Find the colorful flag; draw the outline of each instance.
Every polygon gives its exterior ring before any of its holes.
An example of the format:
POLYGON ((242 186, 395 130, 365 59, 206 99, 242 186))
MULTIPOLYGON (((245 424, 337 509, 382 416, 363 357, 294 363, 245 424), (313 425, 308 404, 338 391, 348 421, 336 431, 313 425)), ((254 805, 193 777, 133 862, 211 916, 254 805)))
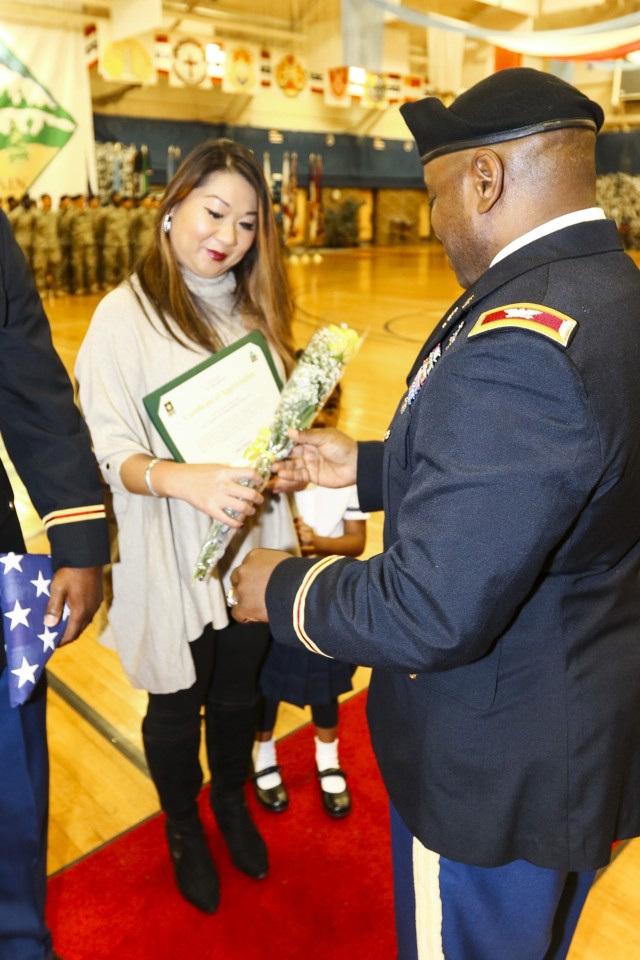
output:
POLYGON ((250 44, 235 45, 231 44, 225 44, 225 70, 222 85, 223 92, 230 93, 242 93, 253 96, 259 92, 260 86, 260 49, 256 45, 250 44))
POLYGON ((322 158, 320 154, 310 154, 309 161, 309 197, 308 208, 309 242, 312 246, 317 244, 323 229, 322 186, 322 158))
POLYGON ((291 53, 287 53, 278 61, 275 71, 275 76, 277 85, 288 98, 295 98, 304 90, 307 85, 308 70, 303 62, 298 55, 291 53))
POLYGON ((341 66, 328 69, 325 83, 324 94, 325 105, 334 106, 351 107, 351 96, 349 90, 349 72, 347 66, 341 66))
POLYGON ((169 145, 167 153, 167 171, 166 178, 168 183, 173 178, 180 164, 181 158, 181 148, 178 146, 169 145))
POLYGON ((21 554, 11 552, 0 554, 0 604, 9 677, 10 706, 20 706, 28 700, 40 678, 48 661, 63 635, 69 611, 66 605, 62 620, 53 628, 46 627, 43 622, 50 593, 49 589, 53 576, 51 555, 21 554))
POLYGON ((285 151, 283 157, 281 197, 282 222, 283 238, 285 244, 290 243, 294 238, 296 230, 296 203, 297 181, 297 153, 285 151))

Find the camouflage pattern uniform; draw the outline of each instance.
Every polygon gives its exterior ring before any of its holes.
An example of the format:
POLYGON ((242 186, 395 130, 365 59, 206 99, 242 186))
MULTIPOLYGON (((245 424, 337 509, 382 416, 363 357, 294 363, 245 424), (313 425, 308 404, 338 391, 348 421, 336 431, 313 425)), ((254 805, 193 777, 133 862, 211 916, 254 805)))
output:
POLYGON ((43 194, 41 198, 41 206, 37 211, 37 215, 33 245, 33 273, 38 291, 41 295, 48 289, 50 279, 50 288, 52 293, 61 294, 61 251, 58 233, 58 214, 51 209, 51 197, 47 194, 43 194))
POLYGON ((59 204, 59 210, 57 215, 58 235, 61 252, 61 262, 60 281, 63 292, 70 293, 72 289, 71 272, 71 255, 70 222, 73 216, 73 208, 71 198, 64 194, 60 199, 59 204))
POLYGON ((103 259, 102 253, 103 235, 103 209, 101 205, 100 197, 96 195, 91 195, 88 200, 88 208, 93 218, 93 232, 95 240, 96 250, 96 280, 99 288, 102 289, 104 284, 103 259))
POLYGON ((94 231, 95 221, 93 211, 85 206, 85 199, 82 195, 74 198, 74 212, 69 222, 69 229, 71 245, 71 261, 74 293, 82 294, 88 291, 93 293, 98 292, 96 265, 96 240, 94 231))
POLYGON ((21 200, 19 205, 10 213, 9 217, 15 238, 23 252, 31 270, 33 270, 33 245, 37 215, 35 202, 25 195, 21 200))
POLYGON ((122 198, 117 194, 112 197, 111 203, 103 211, 103 240, 102 244, 103 258, 104 284, 106 289, 110 289, 118 284, 128 274, 130 266, 129 241, 128 229, 130 213, 122 204, 122 198))
POLYGON ((157 212, 153 204, 153 199, 149 194, 141 199, 140 204, 131 214, 129 234, 131 258, 131 264, 134 265, 138 259, 146 250, 152 241, 157 212))

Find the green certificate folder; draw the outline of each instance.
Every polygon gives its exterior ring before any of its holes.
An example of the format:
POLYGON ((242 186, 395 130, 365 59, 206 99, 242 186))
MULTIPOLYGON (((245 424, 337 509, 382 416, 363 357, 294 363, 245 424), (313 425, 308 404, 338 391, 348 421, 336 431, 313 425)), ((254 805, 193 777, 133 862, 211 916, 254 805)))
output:
POLYGON ((224 463, 236 465, 242 463, 244 451, 254 440, 260 428, 269 426, 279 400, 282 385, 265 338, 261 333, 254 331, 200 363, 190 370, 146 395, 143 400, 146 409, 162 438, 176 460, 193 463, 224 463))

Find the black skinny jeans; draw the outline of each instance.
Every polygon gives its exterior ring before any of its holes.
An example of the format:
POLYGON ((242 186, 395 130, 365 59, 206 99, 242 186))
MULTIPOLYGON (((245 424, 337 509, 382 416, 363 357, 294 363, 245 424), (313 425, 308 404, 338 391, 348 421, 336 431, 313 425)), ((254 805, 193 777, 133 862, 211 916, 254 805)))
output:
POLYGON ((214 630, 211 625, 206 627, 201 637, 190 644, 196 672, 196 681, 191 687, 168 694, 150 693, 146 716, 143 722, 144 735, 160 739, 179 739, 190 734, 199 723, 202 706, 208 703, 230 707, 248 706, 255 701, 258 691, 258 675, 268 649, 270 636, 268 625, 260 623, 240 624, 233 621, 223 630, 214 630))

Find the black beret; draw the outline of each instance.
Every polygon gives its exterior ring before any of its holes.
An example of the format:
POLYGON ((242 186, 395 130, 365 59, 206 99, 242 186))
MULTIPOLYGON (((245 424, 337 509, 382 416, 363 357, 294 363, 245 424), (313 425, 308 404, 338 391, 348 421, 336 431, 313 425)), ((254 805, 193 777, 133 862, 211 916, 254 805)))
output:
POLYGON ((605 119, 602 108, 575 87, 553 75, 530 68, 509 68, 498 72, 479 82, 456 98, 448 108, 439 98, 431 97, 402 104, 400 111, 416 142, 422 164, 444 154, 484 145, 506 141, 567 127, 583 127, 597 132, 605 119))

